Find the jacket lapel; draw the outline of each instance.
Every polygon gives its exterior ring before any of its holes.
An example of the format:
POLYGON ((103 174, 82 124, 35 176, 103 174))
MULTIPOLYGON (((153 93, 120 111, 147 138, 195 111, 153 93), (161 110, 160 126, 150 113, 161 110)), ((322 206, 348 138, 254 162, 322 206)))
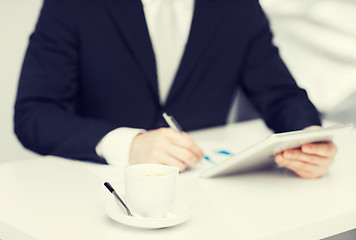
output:
POLYGON ((146 23, 142 4, 140 0, 108 0, 109 11, 114 22, 122 34, 124 41, 128 48, 133 54, 136 60, 144 72, 148 80, 148 84, 156 100, 159 101, 158 90, 156 67, 155 59, 146 23))
POLYGON ((200 61, 202 61, 201 57, 204 52, 204 50, 208 48, 215 31, 220 25, 219 25, 222 15, 222 11, 220 11, 221 3, 219 3, 219 0, 195 0, 195 7, 188 41, 179 68, 167 99, 167 104, 174 100, 174 98, 178 96, 180 91, 188 79, 189 74, 200 61))

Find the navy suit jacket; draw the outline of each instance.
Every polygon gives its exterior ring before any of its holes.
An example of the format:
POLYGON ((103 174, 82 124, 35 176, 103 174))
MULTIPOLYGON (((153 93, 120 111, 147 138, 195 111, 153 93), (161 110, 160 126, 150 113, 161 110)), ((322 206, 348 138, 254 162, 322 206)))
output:
POLYGON ((272 36, 267 19, 256 0, 196 0, 190 35, 172 87, 165 105, 159 104, 155 58, 145 20, 143 8, 140 0, 45 0, 35 31, 31 36, 20 79, 15 109, 15 132, 24 146, 41 154, 45 154, 106 163, 95 152, 95 147, 102 137, 113 129, 124 126, 152 129, 164 126, 161 112, 167 112, 175 117, 185 131, 225 124, 235 91, 240 87, 256 107, 269 127, 278 132, 300 129, 310 125, 320 124, 318 113, 307 97, 306 92, 299 88, 281 60, 277 49, 272 43, 272 36))

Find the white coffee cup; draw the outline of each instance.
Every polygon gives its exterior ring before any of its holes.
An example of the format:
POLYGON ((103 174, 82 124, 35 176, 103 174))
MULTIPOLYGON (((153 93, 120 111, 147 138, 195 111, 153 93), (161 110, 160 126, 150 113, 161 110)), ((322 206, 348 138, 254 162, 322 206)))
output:
POLYGON ((179 170, 177 167, 169 166, 158 164, 139 164, 135 165, 132 165, 125 168, 125 199, 130 210, 134 215, 143 217, 158 218, 165 217, 172 208, 174 201, 176 180, 179 170))

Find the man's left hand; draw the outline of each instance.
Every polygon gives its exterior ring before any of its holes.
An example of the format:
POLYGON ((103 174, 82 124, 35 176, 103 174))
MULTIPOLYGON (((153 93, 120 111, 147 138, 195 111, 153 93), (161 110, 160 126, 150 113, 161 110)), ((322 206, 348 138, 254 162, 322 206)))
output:
POLYGON ((337 151, 337 149, 333 142, 330 141, 326 142, 310 143, 302 145, 299 149, 289 149, 275 155, 275 162, 280 165, 293 171, 301 178, 310 179, 318 178, 324 176, 327 172, 330 166, 333 164, 335 155, 337 151))

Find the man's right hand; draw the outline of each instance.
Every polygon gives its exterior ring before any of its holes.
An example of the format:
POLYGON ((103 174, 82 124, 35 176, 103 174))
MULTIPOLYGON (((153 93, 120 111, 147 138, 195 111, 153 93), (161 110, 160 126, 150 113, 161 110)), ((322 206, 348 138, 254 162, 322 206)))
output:
POLYGON ((151 163, 155 163, 179 167, 180 172, 185 170, 187 166, 195 166, 204 156, 203 152, 186 132, 181 133, 169 128, 161 128, 138 134, 134 139, 131 145, 129 164, 151 163))

